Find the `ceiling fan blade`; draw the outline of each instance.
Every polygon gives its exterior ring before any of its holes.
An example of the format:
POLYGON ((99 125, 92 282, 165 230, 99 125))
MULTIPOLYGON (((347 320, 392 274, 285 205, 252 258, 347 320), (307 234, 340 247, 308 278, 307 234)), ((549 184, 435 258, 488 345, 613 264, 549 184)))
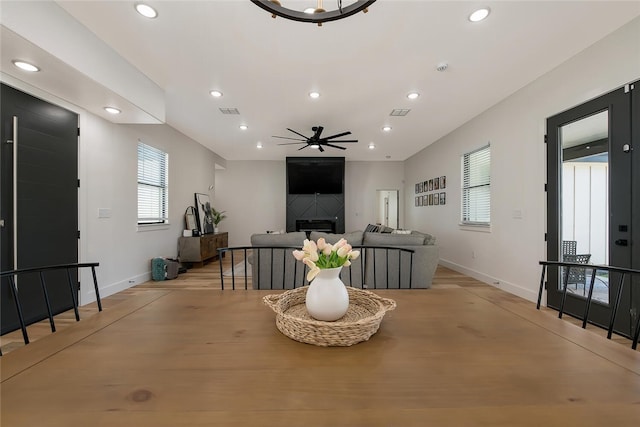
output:
POLYGON ((325 151, 322 147, 322 145, 318 145, 318 148, 320 152, 324 152, 325 151))
POLYGON ((286 139, 291 140, 301 141, 305 142, 308 140, 304 139, 293 138, 278 136, 271 136, 274 138, 286 139))
POLYGON ((293 145, 304 144, 307 142, 296 142, 294 143, 286 143, 276 144, 280 146, 283 145, 293 145))
POLYGON ((351 133, 350 131, 346 131, 346 132, 341 133, 326 137, 323 138, 323 140, 326 140, 335 138, 343 136, 350 135, 351 133))
POLYGON ((357 140, 334 140, 329 142, 336 143, 356 143, 359 141, 357 140))
POLYGON ((340 149, 343 150, 347 150, 345 149, 347 148, 339 146, 328 143, 324 143, 326 144, 322 144, 329 147, 340 149))
POLYGON ((305 141, 309 139, 309 138, 302 134, 296 131, 289 128, 286 129, 289 130, 289 131, 294 133, 306 139, 305 140, 305 141))
POLYGON ((306 145, 298 149, 298 151, 299 151, 309 146, 311 144, 306 144, 306 145))

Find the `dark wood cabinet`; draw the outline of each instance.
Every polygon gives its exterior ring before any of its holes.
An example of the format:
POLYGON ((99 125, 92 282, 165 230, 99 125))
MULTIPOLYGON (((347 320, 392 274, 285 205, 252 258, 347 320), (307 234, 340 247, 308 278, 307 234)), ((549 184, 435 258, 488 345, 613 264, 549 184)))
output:
POLYGON ((196 263, 203 265, 204 263, 217 257, 218 255, 217 249, 220 248, 228 247, 228 232, 219 232, 221 233, 207 234, 196 237, 179 237, 179 258, 180 262, 185 262, 196 263))

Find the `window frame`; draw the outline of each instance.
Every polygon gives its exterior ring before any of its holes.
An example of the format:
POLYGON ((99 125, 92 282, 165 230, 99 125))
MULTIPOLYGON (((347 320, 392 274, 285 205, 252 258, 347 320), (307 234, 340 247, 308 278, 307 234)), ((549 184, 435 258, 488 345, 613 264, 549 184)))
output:
POLYGON ((156 228, 169 225, 169 154, 161 149, 152 146, 138 139, 137 150, 137 220, 138 230, 156 228), (146 208, 152 211, 155 210, 156 215, 141 218, 141 204, 144 197, 150 198, 149 204, 146 208), (155 203, 152 201, 156 196, 158 201, 155 203), (151 169, 144 171, 145 166, 151 169), (154 191, 159 192, 154 195, 154 191))
POLYGON ((461 157, 461 175, 460 224, 461 228, 476 231, 490 231, 491 223, 491 144, 488 143, 478 148, 463 154, 461 157), (486 187, 486 191, 481 191, 480 194, 472 194, 477 192, 472 190, 485 189, 486 187), (474 210, 482 212, 470 212, 473 206, 474 210), (484 214, 487 218, 478 218, 484 214), (487 200, 482 200, 483 196, 487 200), (476 158, 474 162, 474 154, 476 158))

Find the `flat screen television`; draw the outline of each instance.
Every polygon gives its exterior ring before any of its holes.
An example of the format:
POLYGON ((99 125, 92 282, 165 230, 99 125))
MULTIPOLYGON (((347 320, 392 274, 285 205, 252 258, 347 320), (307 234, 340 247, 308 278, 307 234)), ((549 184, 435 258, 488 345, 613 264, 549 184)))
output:
POLYGON ((344 190, 344 181, 345 161, 344 157, 321 158, 311 157, 287 157, 286 161, 287 169, 287 188, 288 194, 343 194, 344 190))

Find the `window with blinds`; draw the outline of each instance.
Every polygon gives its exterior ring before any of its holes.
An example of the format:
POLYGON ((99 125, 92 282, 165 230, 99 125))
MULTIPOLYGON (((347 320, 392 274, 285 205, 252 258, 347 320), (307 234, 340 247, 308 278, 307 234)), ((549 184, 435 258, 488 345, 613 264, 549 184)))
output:
POLYGON ((160 150, 138 141, 138 224, 162 224, 168 222, 168 154, 160 150))
POLYGON ((490 144, 462 156, 462 166, 463 174, 462 181, 463 185, 462 192, 462 224, 467 225, 486 226, 490 226, 491 184, 490 163, 491 165, 490 144))

